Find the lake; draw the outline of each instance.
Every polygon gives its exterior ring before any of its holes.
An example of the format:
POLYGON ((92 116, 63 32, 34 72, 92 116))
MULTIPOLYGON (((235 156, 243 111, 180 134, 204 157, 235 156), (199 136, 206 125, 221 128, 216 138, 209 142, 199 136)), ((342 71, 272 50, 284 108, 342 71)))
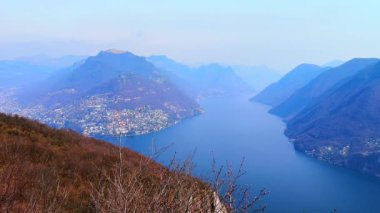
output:
MULTIPOLYGON (((228 162, 237 168, 244 157, 244 168, 247 173, 240 179, 240 183, 251 186, 256 190, 264 187, 271 193, 261 201, 267 206, 267 212, 333 212, 335 208, 339 212, 380 212, 380 180, 375 178, 342 168, 329 165, 306 156, 295 151, 292 145, 284 135, 285 124, 278 118, 268 113, 269 107, 248 101, 248 96, 229 98, 214 98, 201 101, 201 105, 205 110, 205 114, 186 120, 181 123, 160 132, 148 135, 123 138, 123 145, 148 156, 152 154, 153 146, 159 147, 170 147, 157 160, 166 165, 174 154, 180 159, 184 159, 194 153, 194 161, 196 165, 195 174, 201 177, 205 177, 211 169, 213 156, 219 164, 228 162)), ((103 139, 118 144, 116 138, 108 137, 103 139)))

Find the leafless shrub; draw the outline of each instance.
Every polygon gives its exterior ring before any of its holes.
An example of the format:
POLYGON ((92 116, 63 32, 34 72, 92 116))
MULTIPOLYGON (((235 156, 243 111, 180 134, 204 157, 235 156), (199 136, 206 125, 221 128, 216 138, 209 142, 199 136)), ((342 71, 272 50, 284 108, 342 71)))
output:
MULTIPOLYGON (((62 187, 55 170, 49 170, 37 165, 33 165, 23 161, 23 155, 25 155, 25 147, 22 146, 20 141, 16 142, 10 143, 4 143, 0 152, 0 212, 62 212, 68 195, 67 191, 62 187), (1 163, 6 161, 6 164, 1 163)), ((40 164, 48 164, 47 159, 40 164)))
POLYGON ((19 191, 21 187, 17 185, 17 181, 14 176, 18 173, 19 169, 17 166, 6 165, 1 169, 0 176, 0 210, 3 212, 12 212, 10 211, 14 208, 18 195, 19 197, 19 191))
POLYGON ((64 208, 66 204, 68 196, 68 192, 62 185, 58 178, 57 180, 55 175, 53 176, 43 172, 38 177, 38 181, 35 187, 35 190, 29 193, 28 200, 26 207, 26 212, 64 212, 64 208))
POLYGON ((129 171, 122 163, 113 168, 111 173, 103 173, 103 179, 98 184, 93 186, 92 198, 96 210, 100 212, 188 212, 197 209, 205 209, 210 206, 211 198, 208 193, 208 189, 206 184, 189 176, 189 164, 187 163, 180 165, 173 159, 170 170, 166 169, 162 169, 158 171, 153 175, 147 176, 146 170, 151 162, 143 161, 140 162, 139 170, 129 171))
POLYGON ((251 193, 250 187, 238 184, 239 179, 246 173, 243 171, 244 159, 242 160, 236 174, 234 173, 232 165, 227 162, 225 166, 217 167, 215 159, 213 159, 212 169, 212 173, 213 177, 209 182, 211 184, 212 190, 218 194, 220 198, 222 203, 227 206, 230 211, 235 212, 265 212, 265 206, 257 206, 261 198, 265 196, 269 193, 266 189, 261 189, 257 195, 251 197, 251 193))
POLYGON ((250 190, 249 188, 238 185, 238 179, 245 173, 242 171, 243 161, 236 175, 235 176, 231 166, 227 164, 226 170, 221 166, 218 170, 214 160, 213 165, 213 179, 207 183, 191 176, 194 168, 192 156, 181 163, 174 156, 169 164, 168 169, 161 170, 156 172, 154 178, 150 177, 149 180, 145 177, 144 171, 148 166, 151 160, 140 161, 139 171, 130 171, 124 166, 122 150, 120 148, 120 163, 113 169, 111 173, 103 173, 102 181, 93 186, 92 199, 96 210, 100 212, 219 212, 241 212, 264 211, 265 207, 256 208, 256 205, 261 198, 268 193, 264 190, 260 191, 258 195, 250 199, 250 190))

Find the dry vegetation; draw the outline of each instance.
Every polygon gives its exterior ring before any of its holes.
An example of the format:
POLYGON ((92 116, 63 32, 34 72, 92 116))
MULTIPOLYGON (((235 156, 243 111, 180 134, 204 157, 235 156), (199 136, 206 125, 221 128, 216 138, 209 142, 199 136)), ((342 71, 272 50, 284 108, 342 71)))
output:
POLYGON ((69 130, 56 130, 27 119, 0 114, 0 211, 5 212, 231 212, 245 212, 257 210, 255 204, 266 192, 262 191, 255 198, 249 199, 247 189, 239 187, 236 183, 238 178, 242 175, 241 169, 237 175, 233 175, 231 168, 227 166, 226 173, 223 168, 214 169, 214 179, 209 184, 191 176, 192 168, 191 160, 181 164, 174 159, 168 169, 147 158, 127 149, 119 148, 104 142, 82 136, 69 130))

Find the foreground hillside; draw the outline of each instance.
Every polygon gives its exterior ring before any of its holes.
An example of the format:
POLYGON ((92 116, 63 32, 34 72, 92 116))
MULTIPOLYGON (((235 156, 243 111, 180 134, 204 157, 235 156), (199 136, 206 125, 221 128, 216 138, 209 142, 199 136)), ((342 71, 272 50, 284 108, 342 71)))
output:
POLYGON ((189 176, 178 170, 170 172, 162 166, 128 149, 120 149, 104 142, 82 136, 67 130, 55 130, 44 125, 19 117, 11 117, 0 113, 0 208, 2 212, 123 212, 127 210, 133 212, 165 212, 169 211, 182 212, 193 209, 212 209, 213 199, 207 185, 189 176))

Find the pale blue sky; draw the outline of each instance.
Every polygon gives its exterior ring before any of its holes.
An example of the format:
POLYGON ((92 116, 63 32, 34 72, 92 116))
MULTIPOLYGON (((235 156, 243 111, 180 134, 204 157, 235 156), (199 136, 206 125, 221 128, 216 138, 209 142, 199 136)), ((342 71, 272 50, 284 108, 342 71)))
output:
POLYGON ((100 49, 116 48, 129 50, 141 55, 164 54, 181 61, 193 64, 205 62, 218 62, 232 64, 265 64, 280 70, 286 70, 301 62, 322 63, 336 59, 347 59, 355 57, 380 57, 380 1, 369 0, 260 0, 142 0, 31 0, 0 0, 0 59, 40 54, 56 56, 71 54, 96 54, 100 49))

